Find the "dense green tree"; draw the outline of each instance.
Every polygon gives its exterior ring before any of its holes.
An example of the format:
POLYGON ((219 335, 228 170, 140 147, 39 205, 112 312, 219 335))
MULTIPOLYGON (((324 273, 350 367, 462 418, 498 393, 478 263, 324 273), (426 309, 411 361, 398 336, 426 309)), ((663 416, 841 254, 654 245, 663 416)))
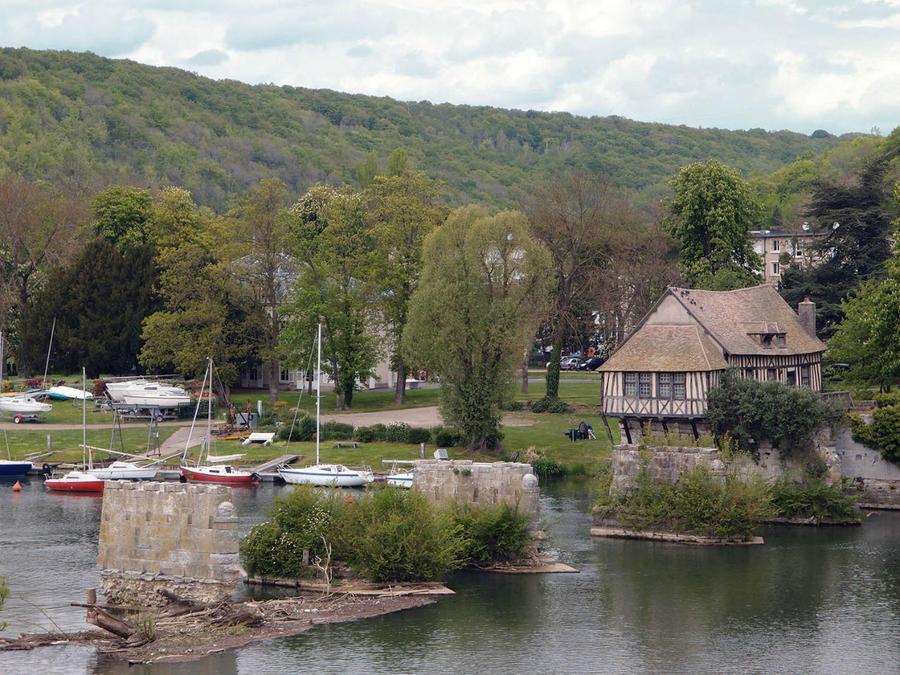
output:
POLYGON ((477 207, 466 207, 452 212, 445 223, 431 233, 425 242, 423 256, 426 263, 419 287, 411 301, 409 319, 403 338, 403 349, 406 357, 441 377, 442 413, 446 421, 460 430, 470 448, 487 448, 499 441, 500 402, 509 392, 514 370, 544 311, 550 279, 549 255, 542 245, 530 235, 527 219, 520 212, 503 212, 492 217, 477 207))
POLYGON ((365 160, 356 164, 355 169, 356 178, 361 188, 365 188, 369 186, 374 179, 378 172, 377 154, 374 150, 366 154, 365 160))
POLYGON ((288 220, 284 212, 290 203, 286 185, 278 179, 265 179, 239 200, 230 213, 233 233, 223 245, 232 251, 226 258, 234 260, 233 267, 239 279, 253 294, 255 302, 265 309, 266 322, 262 325, 264 340, 258 355, 266 370, 269 387, 270 400, 273 404, 278 398, 282 355, 279 337, 281 325, 280 310, 298 268, 293 258, 285 253, 288 242, 288 220))
POLYGON ((141 341, 142 322, 155 308, 153 289, 156 277, 153 248, 148 245, 136 245, 122 251, 104 239, 94 239, 69 264, 55 269, 25 311, 21 329, 29 361, 36 363, 42 362, 54 317, 57 321, 52 348, 52 363, 55 370, 75 373, 83 366, 91 378, 103 373, 112 374, 128 373, 136 367, 141 341))
POLYGON ((819 332, 824 337, 829 337, 843 316, 842 302, 859 284, 883 279, 887 273, 885 264, 890 256, 891 215, 886 178, 891 158, 890 154, 879 154, 869 160, 852 183, 836 182, 822 182, 817 185, 806 214, 817 220, 820 226, 828 233, 815 248, 822 263, 806 269, 790 268, 782 275, 780 291, 785 300, 794 307, 806 297, 816 303, 819 332))
POLYGON ((377 290, 372 274, 375 264, 375 243, 367 227, 361 196, 348 187, 340 188, 316 185, 289 209, 291 251, 301 263, 297 283, 283 312, 285 349, 294 365, 299 365, 317 323, 323 324, 323 357, 335 388, 338 409, 350 407, 357 382, 369 377, 377 362, 378 352, 376 337, 380 329, 377 290))
POLYGON ((132 186, 114 185, 95 195, 92 202, 94 233, 122 249, 145 244, 149 239, 149 223, 151 219, 153 201, 149 190, 132 186))
POLYGON ((752 285, 760 281, 756 273, 761 267, 759 256, 754 252, 749 232, 759 210, 757 199, 752 190, 739 173, 716 160, 686 165, 672 181, 674 196, 671 206, 670 226, 672 235, 681 244, 681 263, 684 276, 692 287, 716 290, 728 290, 752 285))
MULTIPOLYGON (((851 383, 866 386, 878 386, 881 391, 889 391, 900 375, 900 279, 900 218, 895 221, 894 246, 894 256, 885 265, 889 276, 881 281, 870 280, 864 283, 840 303, 843 317, 828 343, 828 355, 835 361, 847 363, 851 366, 846 376, 851 383)), ((900 200, 900 182, 894 185, 895 199, 900 200)))
POLYGON ((163 192, 155 206, 150 228, 158 247, 156 261, 160 271, 158 291, 161 308, 144 320, 142 336, 144 343, 139 356, 140 365, 150 370, 174 370, 188 377, 200 378, 205 371, 208 357, 212 356, 216 369, 216 386, 220 402, 227 403, 231 386, 237 380, 240 369, 257 362, 264 321, 263 308, 255 300, 250 290, 242 286, 233 273, 230 260, 220 260, 212 244, 216 239, 215 233, 223 228, 218 221, 210 219, 193 204, 188 192, 178 189, 171 189, 163 192))
POLYGON ((365 204, 369 229, 376 248, 372 272, 380 297, 381 312, 390 338, 392 363, 397 374, 395 400, 398 404, 403 402, 406 388, 407 366, 400 349, 400 341, 407 322, 409 302, 417 287, 422 268, 422 246, 427 235, 446 218, 447 210, 440 198, 437 184, 422 172, 403 171, 389 176, 377 176, 362 195, 365 204))

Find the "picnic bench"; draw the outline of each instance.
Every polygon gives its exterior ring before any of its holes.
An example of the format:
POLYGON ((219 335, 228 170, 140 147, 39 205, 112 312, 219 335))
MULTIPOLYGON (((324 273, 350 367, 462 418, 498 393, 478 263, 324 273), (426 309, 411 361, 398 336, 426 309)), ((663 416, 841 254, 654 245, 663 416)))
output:
POLYGON ((243 440, 242 445, 248 445, 252 443, 260 443, 264 445, 268 445, 272 443, 275 437, 275 433, 257 432, 253 432, 248 437, 243 440))
POLYGON ((335 442, 333 448, 342 448, 349 447, 358 448, 359 443, 356 441, 345 441, 341 442, 335 442))

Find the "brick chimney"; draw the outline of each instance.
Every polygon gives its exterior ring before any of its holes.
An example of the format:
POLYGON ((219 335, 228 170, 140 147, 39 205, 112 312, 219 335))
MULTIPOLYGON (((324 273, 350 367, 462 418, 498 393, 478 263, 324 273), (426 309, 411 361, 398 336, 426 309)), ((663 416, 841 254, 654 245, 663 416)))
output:
POLYGON ((798 314, 800 322, 811 336, 816 337, 816 307, 815 303, 806 298, 798 304, 798 314))

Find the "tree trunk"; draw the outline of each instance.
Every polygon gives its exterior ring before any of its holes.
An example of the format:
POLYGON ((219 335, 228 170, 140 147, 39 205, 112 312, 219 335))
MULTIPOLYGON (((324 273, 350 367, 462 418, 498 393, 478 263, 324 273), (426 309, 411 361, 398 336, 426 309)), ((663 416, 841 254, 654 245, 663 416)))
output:
POLYGON ((526 349, 523 357, 522 370, 522 385, 521 394, 528 394, 528 350, 526 349))
POLYGON ((561 356, 561 338, 555 337, 553 344, 553 349, 547 370, 546 381, 546 398, 550 399, 554 399, 558 398, 561 356))
POLYGON ((274 360, 269 363, 269 383, 268 383, 270 403, 274 404, 278 399, 279 394, 280 368, 280 361, 274 360))
POLYGON ((397 357, 397 371, 396 369, 397 380, 395 384, 395 403, 399 405, 404 403, 406 384, 406 365, 401 355, 397 357))

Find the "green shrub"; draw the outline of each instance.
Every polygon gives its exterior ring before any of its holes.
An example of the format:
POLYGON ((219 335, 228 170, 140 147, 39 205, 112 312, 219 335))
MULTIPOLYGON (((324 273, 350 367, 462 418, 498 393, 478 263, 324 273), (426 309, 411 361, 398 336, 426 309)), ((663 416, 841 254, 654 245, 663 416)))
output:
POLYGON ((518 512, 518 508, 505 504, 492 507, 473 508, 467 504, 457 508, 454 517, 465 539, 464 558, 469 565, 481 565, 520 559, 527 549, 530 539, 527 529, 528 519, 518 512))
POLYGON ((545 397, 533 402, 531 406, 531 411, 535 413, 552 413, 559 414, 569 412, 570 408, 566 402, 554 397, 551 398, 545 397))
POLYGON ((248 574, 266 577, 301 578, 312 576, 311 570, 303 565, 303 547, 296 534, 283 531, 279 525, 271 520, 255 526, 241 542, 240 551, 244 566, 248 574))
POLYGON ((277 498, 270 512, 268 520, 254 527, 241 543, 240 552, 248 573, 271 577, 300 578, 315 576, 315 569, 303 565, 303 551, 308 550, 312 559, 323 553, 326 541, 333 545, 338 536, 337 521, 341 505, 334 494, 323 495, 315 492, 310 486, 298 486, 285 496, 277 498))
POLYGON ((884 459, 896 463, 900 463, 900 405, 891 405, 883 407, 878 407, 872 411, 872 424, 867 424, 857 415, 848 415, 853 437, 856 441, 879 451, 884 459))
POLYGON ((843 416, 842 412, 813 391, 803 387, 791 387, 778 382, 761 382, 749 379, 742 379, 730 369, 722 377, 719 385, 709 391, 708 400, 707 419, 717 439, 728 433, 742 452, 755 453, 762 441, 768 440, 785 457, 796 454, 811 440, 812 434, 817 428, 827 424, 834 425, 840 422, 843 416))
MULTIPOLYGON (((599 517, 615 517, 621 526, 635 530, 658 529, 699 534, 709 536, 748 539, 760 524, 772 516, 769 492, 761 480, 741 480, 729 476, 724 483, 712 476, 703 464, 692 471, 683 472, 677 484, 661 481, 652 481, 645 461, 635 480, 635 486, 631 494, 616 496, 602 496, 596 510, 599 517)), ((601 475, 601 484, 607 491, 612 476, 605 471, 601 475)))
POLYGON ((414 427, 410 427, 408 431, 406 442, 412 444, 418 445, 422 443, 429 443, 431 440, 431 432, 427 429, 414 427))
POLYGON ((564 467, 554 460, 544 459, 534 459, 531 463, 534 474, 541 479, 552 479, 564 477, 566 473, 564 467))
POLYGON ((314 440, 315 434, 315 419, 307 415, 298 419, 296 423, 291 426, 284 426, 279 429, 278 436, 280 440, 289 440, 293 442, 308 442, 314 440))
POLYGON ((391 443, 406 443, 410 428, 408 424, 404 423, 391 423, 386 427, 384 440, 391 443))
POLYGON ((807 465, 798 479, 784 476, 773 484, 771 489, 772 501, 778 515, 787 518, 815 519, 822 521, 836 521, 859 520, 859 510, 857 506, 857 497, 848 493, 846 485, 842 482, 829 483, 825 476, 824 466, 807 465))
POLYGON ((353 438, 354 428, 353 424, 347 424, 334 421, 328 421, 321 426, 322 440, 349 440, 353 438))
POLYGON ((376 435, 375 430, 371 427, 357 427, 355 431, 354 438, 357 441, 363 443, 370 443, 376 441, 376 435))
POLYGON ((337 553, 357 571, 373 581, 401 581, 442 579, 460 566, 465 543, 460 527, 446 510, 437 509, 418 492, 390 488, 376 491, 370 496, 347 505, 343 512, 341 545, 337 553))
POLYGON ((873 399, 878 407, 887 407, 900 405, 900 392, 884 392, 873 395, 873 399))
POLYGON ((436 427, 433 432, 435 444, 439 447, 446 448, 459 446, 462 440, 459 432, 455 429, 447 427, 436 427))

